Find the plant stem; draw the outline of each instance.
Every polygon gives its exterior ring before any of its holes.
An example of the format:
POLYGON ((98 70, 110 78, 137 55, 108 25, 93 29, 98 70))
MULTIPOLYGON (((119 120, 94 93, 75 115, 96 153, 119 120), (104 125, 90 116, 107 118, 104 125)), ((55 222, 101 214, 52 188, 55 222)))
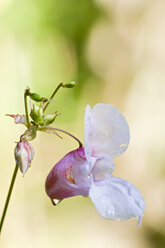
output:
POLYGON ((18 164, 16 164, 12 178, 9 189, 5 204, 2 215, 0 223, 0 233, 1 235, 2 228, 6 214, 7 210, 11 195, 15 181, 18 170, 18 164))
MULTIPOLYGON (((12 178, 9 189, 6 200, 2 215, 0 222, 0 235, 1 233, 1 232, 4 221, 8 207, 11 195, 15 181, 17 175, 18 169, 18 164, 16 164, 12 178)), ((25 91, 24 96, 25 113, 26 115, 27 126, 28 130, 30 128, 30 124, 28 112, 27 100, 27 96, 29 91, 28 87, 25 91)))
POLYGON ((61 129, 48 126, 43 127, 39 128, 39 130, 45 132, 49 133, 53 133, 60 137, 61 139, 62 137, 58 135, 56 131, 62 132, 62 133, 66 134, 74 139, 79 143, 79 147, 82 147, 83 145, 81 141, 76 137, 72 134, 68 132, 61 129))
MULTIPOLYGON (((45 111, 53 98, 54 98, 55 95, 60 88, 63 87, 63 83, 60 83, 56 88, 55 90, 47 102, 43 109, 43 112, 45 112, 45 111)), ((82 147, 83 145, 79 139, 70 133, 61 129, 55 128, 51 128, 53 131, 53 129, 60 132, 64 133, 76 140, 79 144, 79 147, 82 147)), ((48 129, 50 129, 49 127, 48 129)))
POLYGON ((51 96, 48 100, 46 104, 43 109, 43 111, 44 113, 50 103, 52 99, 53 99, 58 90, 63 86, 63 83, 60 83, 56 88, 52 95, 51 96))
POLYGON ((30 124, 28 112, 27 99, 27 94, 29 91, 29 89, 26 89, 24 95, 24 100, 25 110, 27 125, 28 130, 30 128, 30 124))
POLYGON ((64 133, 76 140, 79 144, 79 148, 83 146, 82 142, 76 137, 72 134, 68 132, 58 128, 54 128, 54 130, 64 133))

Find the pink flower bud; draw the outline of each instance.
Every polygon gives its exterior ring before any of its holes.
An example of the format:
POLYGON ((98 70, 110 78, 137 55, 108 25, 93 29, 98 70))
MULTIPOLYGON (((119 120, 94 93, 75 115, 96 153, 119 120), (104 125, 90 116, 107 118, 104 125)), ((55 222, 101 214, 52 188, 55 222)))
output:
POLYGON ((31 166, 31 162, 34 156, 34 150, 30 143, 26 141, 22 140, 23 141, 18 142, 15 148, 15 149, 14 153, 16 162, 18 165, 20 169, 23 174, 24 175, 29 167, 31 166))

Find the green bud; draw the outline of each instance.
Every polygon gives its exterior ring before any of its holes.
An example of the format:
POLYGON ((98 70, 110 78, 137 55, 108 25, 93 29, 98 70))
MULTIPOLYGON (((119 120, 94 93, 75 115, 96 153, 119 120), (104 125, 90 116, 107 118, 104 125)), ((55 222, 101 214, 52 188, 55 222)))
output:
POLYGON ((54 122, 55 118, 56 118, 57 114, 51 115, 53 114, 49 114, 45 116, 44 115, 42 126, 48 125, 54 122))
POLYGON ((47 99, 41 96, 37 93, 30 93, 29 91, 28 96, 33 100, 37 102, 46 101, 47 101, 47 99))
POLYGON ((69 83, 64 83, 63 82, 62 87, 67 88, 72 88, 78 84, 79 83, 73 81, 69 83))
POLYGON ((31 110, 30 115, 34 122, 38 123, 39 124, 43 122, 43 109, 40 107, 33 105, 32 109, 31 110))

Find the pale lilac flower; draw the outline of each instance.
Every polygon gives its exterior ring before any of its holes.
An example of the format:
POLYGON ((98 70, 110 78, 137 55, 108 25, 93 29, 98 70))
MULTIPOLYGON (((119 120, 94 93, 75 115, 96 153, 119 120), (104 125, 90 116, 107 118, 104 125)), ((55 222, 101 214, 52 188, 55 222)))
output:
POLYGON ((46 181, 46 192, 51 199, 56 199, 61 200, 65 198, 80 195, 90 197, 97 210, 102 217, 112 220, 127 220, 134 217, 138 217, 138 225, 140 225, 143 214, 144 213, 145 205, 143 197, 134 185, 120 178, 112 176, 112 173, 114 169, 114 163, 112 159, 122 154, 128 147, 130 137, 128 124, 122 114, 113 106, 106 104, 96 104, 92 110, 89 105, 86 107, 85 118, 85 147, 81 147, 69 153, 55 165, 49 174, 46 181))
POLYGON ((24 176, 26 172, 31 165, 31 162, 34 156, 34 150, 30 143, 26 141, 22 140, 23 141, 18 142, 15 148, 14 154, 16 162, 18 165, 20 169, 23 174, 23 176, 24 176))

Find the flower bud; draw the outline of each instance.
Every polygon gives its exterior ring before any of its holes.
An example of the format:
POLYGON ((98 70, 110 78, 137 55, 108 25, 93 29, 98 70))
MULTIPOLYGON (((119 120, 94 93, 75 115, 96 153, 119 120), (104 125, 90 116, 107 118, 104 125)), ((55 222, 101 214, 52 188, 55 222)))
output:
POLYGON ((56 118, 57 114, 52 114, 54 115, 51 114, 47 114, 49 115, 44 116, 42 126, 48 125, 54 122, 55 118, 56 118))
POLYGON ((35 122, 39 124, 42 123, 43 119, 43 109, 40 107, 33 105, 32 109, 31 110, 30 115, 31 117, 34 121, 35 122))
POLYGON ((22 141, 18 142, 15 148, 14 154, 15 158, 15 160, 24 176, 26 172, 31 165, 31 162, 34 156, 34 150, 30 143, 26 141, 22 141))
POLYGON ((73 81, 69 83, 64 83, 63 82, 62 87, 67 88, 72 88, 78 84, 79 83, 73 81))
POLYGON ((30 93, 29 91, 28 96, 33 100, 37 102, 46 101, 47 101, 47 99, 41 96, 37 93, 30 93))

